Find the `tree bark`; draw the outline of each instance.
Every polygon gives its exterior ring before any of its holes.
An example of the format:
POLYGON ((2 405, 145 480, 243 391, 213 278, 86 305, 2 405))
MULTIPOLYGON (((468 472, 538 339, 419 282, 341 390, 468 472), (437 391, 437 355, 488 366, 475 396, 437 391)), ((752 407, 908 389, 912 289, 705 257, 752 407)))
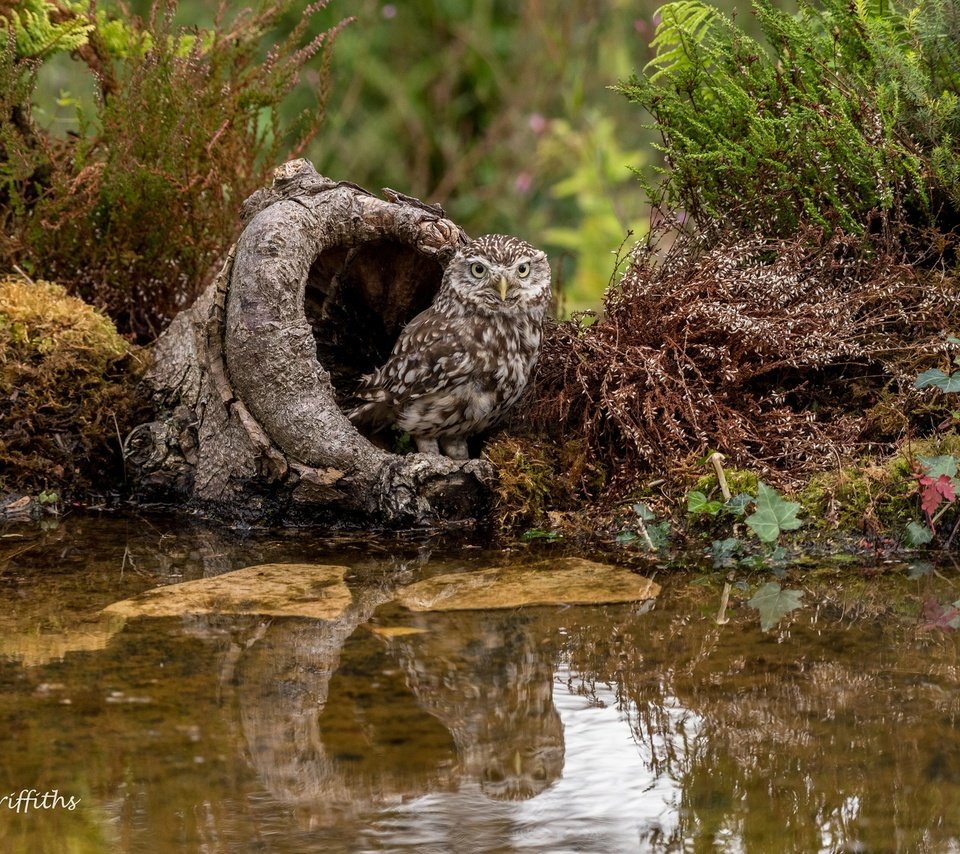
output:
POLYGON ((383 200, 356 186, 321 177, 307 161, 295 159, 276 170, 273 185, 254 194, 243 204, 246 226, 215 280, 190 308, 180 313, 155 344, 146 383, 159 414, 157 420, 136 428, 126 442, 127 459, 141 498, 188 502, 220 516, 247 522, 307 521, 370 525, 415 525, 477 516, 483 509, 492 472, 488 463, 417 454, 398 456, 376 446, 354 428, 338 405, 362 375, 385 361, 402 326, 433 300, 445 266, 467 235, 438 208, 387 190, 383 200))

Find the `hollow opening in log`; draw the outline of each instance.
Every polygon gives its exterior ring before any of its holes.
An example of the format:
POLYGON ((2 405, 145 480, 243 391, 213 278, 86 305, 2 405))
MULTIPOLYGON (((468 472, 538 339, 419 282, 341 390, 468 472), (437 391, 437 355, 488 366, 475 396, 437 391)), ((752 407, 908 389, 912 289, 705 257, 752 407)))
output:
POLYGON ((444 267, 436 260, 399 241, 382 239, 351 248, 333 248, 320 254, 309 270, 305 293, 305 313, 316 341, 318 360, 329 373, 338 398, 349 394, 363 374, 368 373, 386 361, 395 342, 406 323, 428 306, 439 289, 444 267))

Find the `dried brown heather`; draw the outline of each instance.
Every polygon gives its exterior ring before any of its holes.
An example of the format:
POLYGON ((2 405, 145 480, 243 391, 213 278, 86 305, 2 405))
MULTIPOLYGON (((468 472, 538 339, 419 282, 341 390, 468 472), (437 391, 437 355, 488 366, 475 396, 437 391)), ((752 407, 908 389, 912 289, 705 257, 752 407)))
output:
POLYGON ((834 237, 813 248, 807 234, 794 239, 747 239, 706 249, 691 237, 679 240, 660 264, 651 253, 638 254, 619 284, 608 291, 604 317, 588 329, 575 320, 557 325, 547 339, 530 399, 535 420, 542 430, 585 435, 597 460, 609 469, 614 487, 627 488, 638 473, 673 473, 711 448, 726 453, 733 464, 754 468, 775 481, 786 482, 801 472, 836 464, 838 459, 894 440, 906 430, 919 398, 912 385, 918 371, 930 366, 931 351, 942 351, 960 303, 958 282, 882 257, 866 257, 852 238, 834 237))

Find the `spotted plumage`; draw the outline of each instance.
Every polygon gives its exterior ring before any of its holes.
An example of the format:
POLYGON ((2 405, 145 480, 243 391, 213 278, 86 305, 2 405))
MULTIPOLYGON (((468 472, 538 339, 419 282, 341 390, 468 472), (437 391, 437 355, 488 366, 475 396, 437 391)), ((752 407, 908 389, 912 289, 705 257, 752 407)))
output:
POLYGON ((463 246, 448 264, 439 290, 431 306, 411 320, 402 331, 387 362, 362 381, 355 395, 360 402, 347 412, 353 422, 378 430, 392 423, 413 436, 420 452, 467 458, 467 438, 492 427, 517 400, 526 386, 539 353, 544 319, 551 300, 550 271, 546 255, 525 242, 505 235, 486 235, 463 246))

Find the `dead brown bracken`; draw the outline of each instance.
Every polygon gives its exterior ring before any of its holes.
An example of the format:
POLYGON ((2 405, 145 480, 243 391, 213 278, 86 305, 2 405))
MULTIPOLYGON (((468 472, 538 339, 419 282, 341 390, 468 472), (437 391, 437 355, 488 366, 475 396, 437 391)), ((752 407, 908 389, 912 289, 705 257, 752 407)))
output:
POLYGON ((913 382, 920 371, 935 364, 955 324, 960 289, 956 280, 933 270, 915 269, 889 255, 867 252, 855 239, 838 235, 824 239, 809 233, 790 239, 751 238, 707 246, 693 237, 680 237, 662 257, 647 247, 636 251, 623 278, 606 293, 604 316, 588 328, 578 319, 560 323, 549 332, 527 405, 536 428, 549 434, 585 436, 594 459, 608 470, 614 492, 625 492, 644 474, 674 475, 711 449, 722 451, 733 465, 752 468, 777 483, 788 484, 805 474, 903 437, 922 404, 913 382))

